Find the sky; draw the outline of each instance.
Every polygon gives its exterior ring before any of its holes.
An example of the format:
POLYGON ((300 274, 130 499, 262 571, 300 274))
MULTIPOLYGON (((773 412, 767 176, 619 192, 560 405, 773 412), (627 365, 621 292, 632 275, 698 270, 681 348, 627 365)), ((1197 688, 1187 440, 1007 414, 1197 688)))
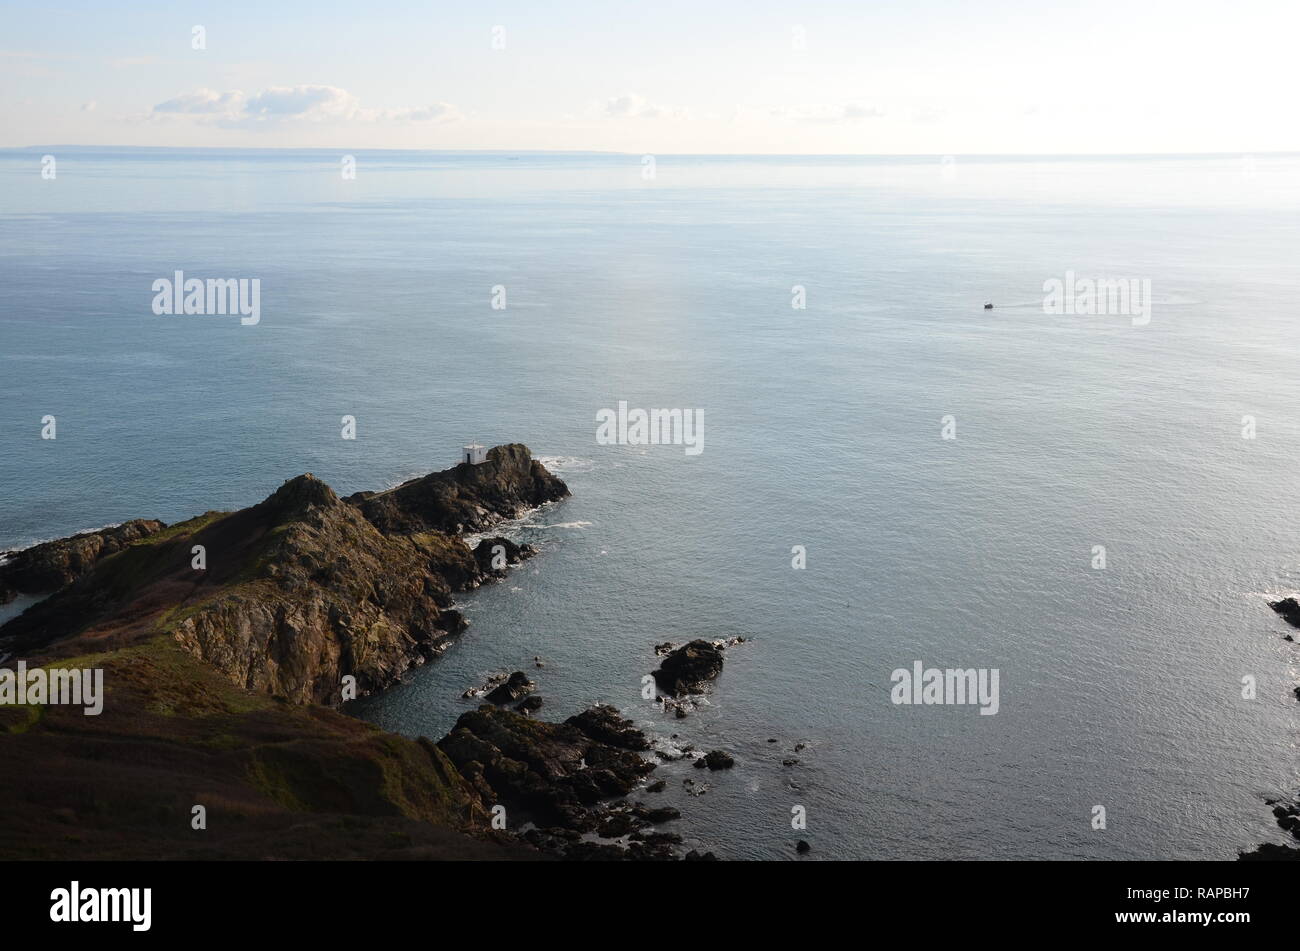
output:
POLYGON ((592 150, 640 153, 893 154, 1048 154, 1287 151, 1300 149, 1295 44, 1300 8, 1298 0, 1123 0, 979 0, 911 0, 842 2, 551 0, 545 3, 261 0, 13 3, 0 1, 0 147, 87 145, 554 150, 592 150))

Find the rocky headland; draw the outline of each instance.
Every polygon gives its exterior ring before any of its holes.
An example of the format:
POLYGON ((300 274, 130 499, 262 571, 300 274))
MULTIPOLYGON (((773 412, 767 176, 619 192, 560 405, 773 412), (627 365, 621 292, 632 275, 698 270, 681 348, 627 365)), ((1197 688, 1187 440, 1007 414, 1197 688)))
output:
POLYGON ((18 554, 0 568, 0 583, 22 593, 55 592, 0 629, 0 650, 43 661, 126 647, 164 635, 245 689, 291 702, 335 705, 391 686, 407 670, 436 656, 465 625, 451 596, 504 573, 503 568, 533 553, 504 539, 488 539, 471 551, 457 532, 480 528, 568 494, 568 490, 520 445, 494 447, 480 466, 462 464, 382 493, 360 493, 342 501, 327 484, 308 474, 292 478, 259 504, 234 512, 212 512, 168 527, 157 521, 129 522, 119 528, 50 543, 18 554))
POLYGON ((678 837, 653 828, 677 814, 626 799, 655 768, 645 736, 610 707, 596 707, 556 724, 532 717, 541 703, 523 672, 494 686, 493 701, 524 701, 516 711, 489 703, 465 714, 442 741, 410 740, 336 712, 344 701, 381 690, 442 651, 466 624, 452 605, 453 594, 499 578, 535 550, 495 536, 470 547, 462 537, 568 495, 568 488, 518 444, 492 448, 483 464, 456 466, 385 491, 341 497, 309 473, 290 480, 257 505, 234 512, 211 512, 175 525, 141 519, 9 554, 0 566, 0 596, 49 595, 0 628, 3 663, 104 670, 103 714, 90 718, 74 705, 0 706, 0 750, 25 768, 0 774, 9 819, 0 830, 3 857, 190 858, 667 858, 678 837))

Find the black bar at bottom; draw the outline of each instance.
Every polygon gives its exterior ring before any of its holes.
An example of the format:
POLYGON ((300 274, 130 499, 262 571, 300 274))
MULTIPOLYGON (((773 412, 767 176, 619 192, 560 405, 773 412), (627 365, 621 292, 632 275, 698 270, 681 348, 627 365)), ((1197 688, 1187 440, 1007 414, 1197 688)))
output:
POLYGON ((823 926, 841 918, 866 935, 898 934, 929 938, 1022 935, 1124 933, 1224 939, 1294 926, 1294 874, 1274 863, 842 863, 820 862, 758 863, 31 863, 5 863, 5 932, 11 939, 28 933, 133 940, 264 936, 283 933, 300 939, 421 935, 439 943, 457 934, 492 941, 494 932, 527 925, 534 941, 549 931, 564 941, 604 920, 632 929, 651 928, 642 938, 650 942, 741 932, 735 929, 781 923, 823 926), (119 921, 70 920, 115 916, 119 921))

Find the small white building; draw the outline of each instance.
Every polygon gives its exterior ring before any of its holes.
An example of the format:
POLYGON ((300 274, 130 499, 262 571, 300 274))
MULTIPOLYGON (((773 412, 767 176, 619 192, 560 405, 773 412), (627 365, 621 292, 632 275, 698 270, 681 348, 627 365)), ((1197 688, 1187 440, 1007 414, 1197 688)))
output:
POLYGON ((485 462, 487 450, 484 446, 476 444, 464 445, 461 461, 466 464, 475 465, 485 462))

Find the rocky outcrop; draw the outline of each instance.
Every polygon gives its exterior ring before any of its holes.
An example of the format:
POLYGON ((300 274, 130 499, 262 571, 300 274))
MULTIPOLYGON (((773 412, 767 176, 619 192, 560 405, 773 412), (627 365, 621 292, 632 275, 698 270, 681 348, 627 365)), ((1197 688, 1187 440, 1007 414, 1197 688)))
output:
POLYGON ((640 752, 650 750, 650 744, 642 731, 636 729, 630 720, 622 718, 614 708, 604 705, 598 705, 569 718, 569 724, 576 727, 585 735, 600 743, 616 748, 640 752))
POLYGON ((1238 861, 1300 861, 1300 849, 1292 846, 1269 843, 1260 844, 1254 851, 1239 853, 1238 861))
POLYGON ((667 654, 658 669, 652 673, 660 689, 674 697, 700 692, 721 673, 723 666, 722 650, 709 641, 697 639, 667 654))
POLYGON ((485 699, 491 703, 501 705, 510 703, 521 699, 532 693, 536 688, 536 684, 520 671, 515 671, 504 681, 487 693, 485 699))
POLYGON ((1268 603, 1270 607, 1292 626, 1300 627, 1300 601, 1293 597, 1288 597, 1283 599, 1268 603))
POLYGON ((477 465, 462 463, 451 469, 412 480, 383 493, 363 492, 348 497, 347 501, 355 506, 384 534, 409 534, 432 531, 453 534, 481 531, 505 517, 515 516, 530 508, 565 497, 569 494, 567 486, 533 458, 525 445, 509 444, 488 450, 486 461, 477 465))
POLYGON ((42 594, 56 591, 83 576, 100 560, 121 550, 132 543, 155 534, 166 527, 162 521, 137 519, 116 526, 39 544, 16 551, 0 552, 0 604, 7 603, 20 593, 42 594))
POLYGON ((507 568, 535 555, 538 551, 533 545, 519 545, 504 537, 500 536, 481 540, 474 549, 474 556, 480 575, 498 578, 505 576, 507 568))
MULTIPOLYGON (((1265 803, 1272 808, 1273 815, 1279 827, 1297 839, 1300 839, 1300 800, 1265 799, 1265 803)), ((1291 861, 1300 860, 1300 849, 1294 846, 1265 843, 1252 852, 1239 852, 1239 860, 1248 861, 1273 860, 1291 861)))
POLYGON ((732 768, 735 764, 734 758, 726 752, 715 750, 707 753, 695 761, 694 766, 698 768, 707 768, 713 771, 732 768))
POLYGON ((645 737, 611 707, 595 706, 559 724, 536 721, 487 705, 461 717, 452 733, 439 744, 463 775, 471 779, 482 802, 505 807, 510 827, 530 826, 522 838, 541 851, 572 860, 675 860, 682 836, 657 826, 682 818, 675 807, 653 807, 624 798, 655 766, 638 754, 649 746, 645 737))
POLYGON ((604 800, 627 795, 654 766, 639 754, 649 746, 644 736, 609 706, 596 707, 560 723, 542 722, 506 709, 487 705, 461 715, 452 731, 437 744, 455 766, 472 783, 485 803, 504 805, 511 829, 530 821, 542 829, 556 829, 578 834, 596 831, 609 814, 597 806, 604 800))
MULTIPOLYGON (((297 703, 341 704, 353 686, 358 697, 392 685, 409 668, 436 656, 465 625, 461 615, 451 608, 451 595, 491 577, 462 539, 427 527, 415 531, 383 529, 390 521, 368 519, 362 506, 341 500, 326 484, 308 474, 290 480, 260 504, 232 513, 210 513, 120 548, 70 585, 0 629, 0 651, 56 657, 129 644, 164 633, 242 687, 297 703), (195 549, 202 549, 205 566, 195 567, 195 549)), ((415 482, 431 485, 466 483, 456 501, 473 506, 476 523, 516 514, 518 502, 568 491, 521 447, 493 449, 485 465, 465 466, 415 482)))

